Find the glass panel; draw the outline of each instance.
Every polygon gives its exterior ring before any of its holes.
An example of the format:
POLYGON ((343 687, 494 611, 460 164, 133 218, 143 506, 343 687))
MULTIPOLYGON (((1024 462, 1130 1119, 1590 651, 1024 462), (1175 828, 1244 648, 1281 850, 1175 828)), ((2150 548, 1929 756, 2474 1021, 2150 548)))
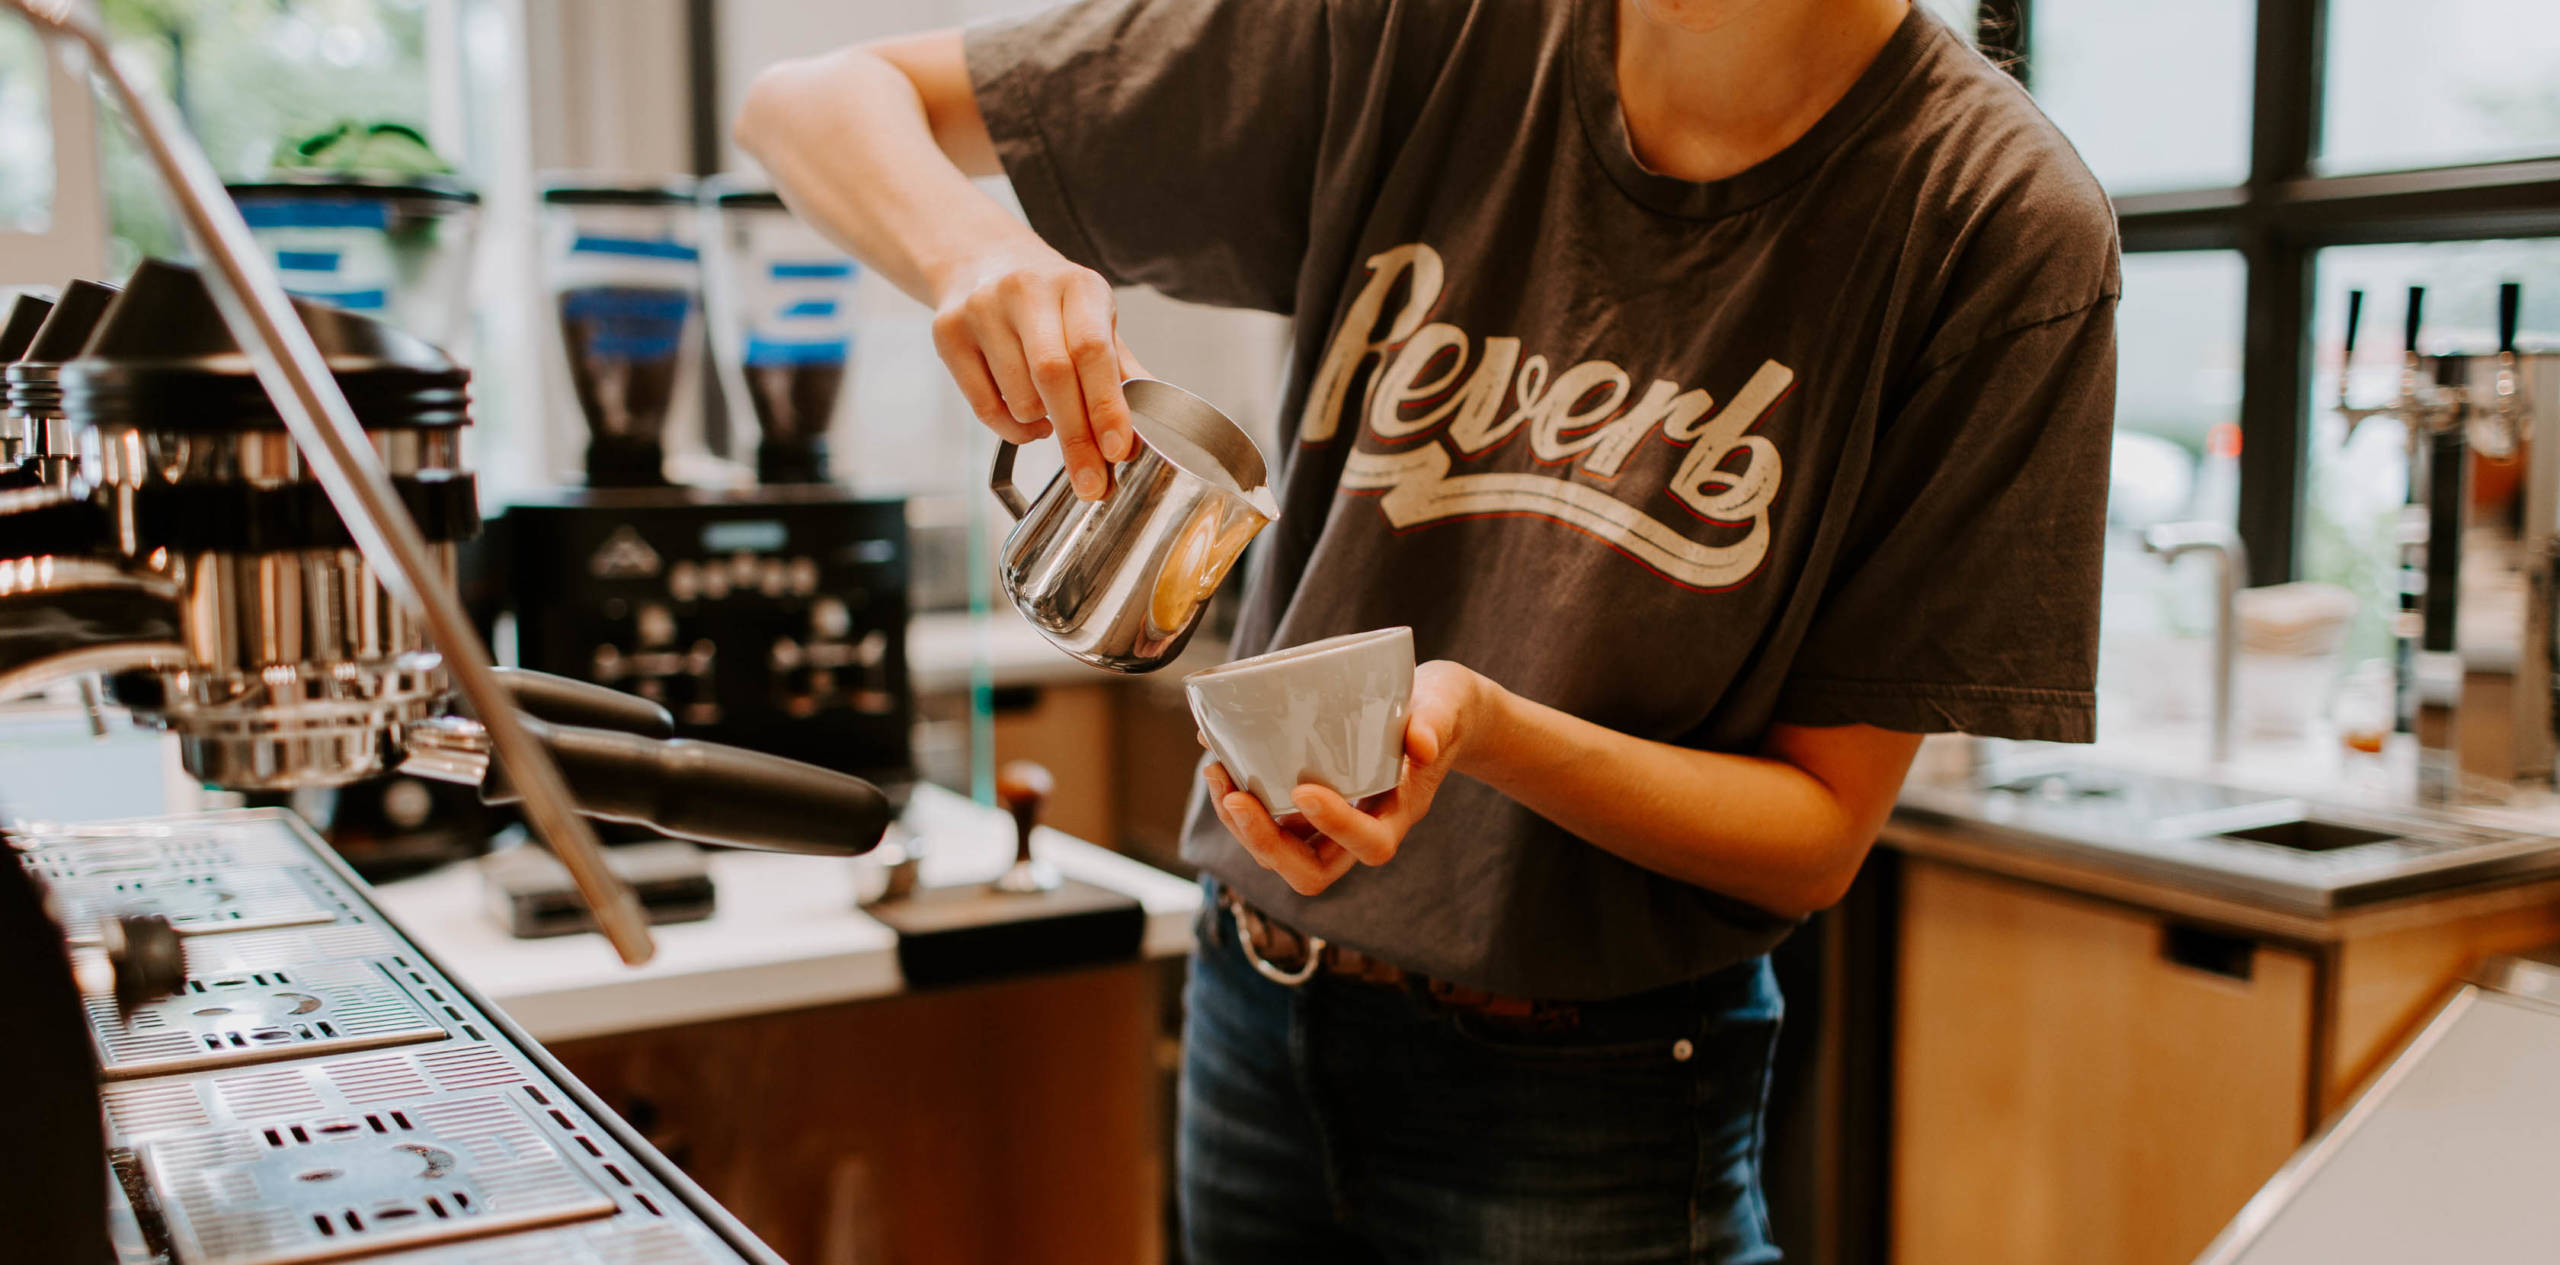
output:
POLYGON ((2552 73, 2560 61, 2560 21, 2550 0, 2440 0, 2415 6, 2403 0, 2328 0, 2326 81, 2320 166, 2331 171, 2372 171, 2560 154, 2560 81, 2552 73))
MULTIPOLYGON (((280 148, 343 122, 401 124, 424 131, 430 113, 423 0, 120 0, 101 0, 100 9, 120 52, 172 99, 218 171, 227 177, 260 175, 271 168, 280 148)), ((108 206, 117 272, 145 254, 175 254, 180 243, 145 160, 119 127, 101 129, 108 206)))
POLYGON ((2030 25, 2029 81, 2039 101, 2112 194, 2240 183, 2247 174, 2254 25, 2253 5, 2234 0, 2154 0, 2136 5, 2117 0, 2036 0, 2030 25))
POLYGON ((2215 587, 2201 560, 2168 567, 2141 547, 2142 530, 2158 523, 2198 520, 2235 523, 2245 267, 2237 252, 2129 254, 2123 261, 2124 291, 2119 311, 2119 365, 2115 446, 2110 489, 2101 647, 2101 715, 2111 725, 2202 718, 2215 587))
POLYGON ((2527 350, 2560 347, 2560 239, 2330 248, 2318 253, 2308 460, 2302 562, 2304 577, 2342 585, 2357 595, 2360 607, 2345 650, 2350 662, 2387 656, 2392 651, 2386 612, 2397 606, 2394 524, 2407 493, 2406 430, 2385 418, 2369 419, 2350 435, 2334 407, 2338 389, 2347 291, 2361 288, 2367 295, 2349 386, 2355 405, 2387 404, 2398 391, 2407 286, 2427 286, 2421 344, 2427 353, 2494 351, 2496 344, 2497 289, 2505 281, 2523 286, 2519 344, 2527 350))
POLYGON ((52 124, 48 112, 48 80, 43 50, 32 30, 18 20, 0 20, 0 232, 42 233, 48 228, 53 191, 52 124))

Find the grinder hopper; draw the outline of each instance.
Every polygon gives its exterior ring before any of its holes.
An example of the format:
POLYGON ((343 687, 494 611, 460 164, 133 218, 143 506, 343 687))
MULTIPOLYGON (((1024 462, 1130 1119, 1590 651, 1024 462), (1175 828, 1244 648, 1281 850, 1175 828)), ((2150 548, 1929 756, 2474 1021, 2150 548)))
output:
POLYGON ((755 465, 759 483, 824 483, 830 478, 828 440, 850 366, 853 347, 854 289, 860 272, 855 262, 792 214, 773 191, 724 181, 706 192, 714 242, 708 299, 715 359, 732 419, 754 418, 758 431, 755 465))

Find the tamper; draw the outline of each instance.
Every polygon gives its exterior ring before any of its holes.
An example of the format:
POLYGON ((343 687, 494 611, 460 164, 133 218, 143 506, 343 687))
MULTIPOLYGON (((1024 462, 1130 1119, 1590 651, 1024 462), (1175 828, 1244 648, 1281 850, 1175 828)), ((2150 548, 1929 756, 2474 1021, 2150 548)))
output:
POLYGON ((1013 819, 1016 831, 1016 854, 1013 863, 989 885, 998 892, 1026 895, 1054 891, 1061 887, 1063 879, 1054 866, 1033 856, 1032 840, 1044 803, 1054 790, 1054 778, 1044 766, 1027 760, 1010 761, 999 770, 995 788, 997 797, 1013 819))

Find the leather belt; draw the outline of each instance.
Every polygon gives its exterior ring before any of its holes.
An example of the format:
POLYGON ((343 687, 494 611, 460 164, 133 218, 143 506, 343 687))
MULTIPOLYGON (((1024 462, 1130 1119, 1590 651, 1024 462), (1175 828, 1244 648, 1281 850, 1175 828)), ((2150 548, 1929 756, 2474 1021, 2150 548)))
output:
POLYGON ((1220 905, 1231 913, 1246 961, 1263 977, 1288 987, 1297 987, 1319 974, 1410 992, 1446 1009, 1483 1019, 1500 1028, 1539 1034, 1569 1033, 1582 1024, 1584 1007, 1578 1003, 1510 997, 1409 971, 1347 946, 1335 944, 1280 923, 1250 905, 1222 886, 1219 892, 1220 905))

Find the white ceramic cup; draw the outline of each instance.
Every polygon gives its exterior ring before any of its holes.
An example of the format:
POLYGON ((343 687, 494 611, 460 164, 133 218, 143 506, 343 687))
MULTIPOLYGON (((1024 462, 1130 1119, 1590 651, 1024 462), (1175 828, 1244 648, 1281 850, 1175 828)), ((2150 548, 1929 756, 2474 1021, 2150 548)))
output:
POLYGON ((1394 788, 1400 778, 1406 716, 1415 667, 1411 628, 1399 627, 1330 638, 1191 673, 1184 679, 1191 710, 1214 755, 1235 785, 1257 797, 1275 816, 1300 811, 1290 796, 1303 783, 1322 785, 1353 801, 1394 788))

